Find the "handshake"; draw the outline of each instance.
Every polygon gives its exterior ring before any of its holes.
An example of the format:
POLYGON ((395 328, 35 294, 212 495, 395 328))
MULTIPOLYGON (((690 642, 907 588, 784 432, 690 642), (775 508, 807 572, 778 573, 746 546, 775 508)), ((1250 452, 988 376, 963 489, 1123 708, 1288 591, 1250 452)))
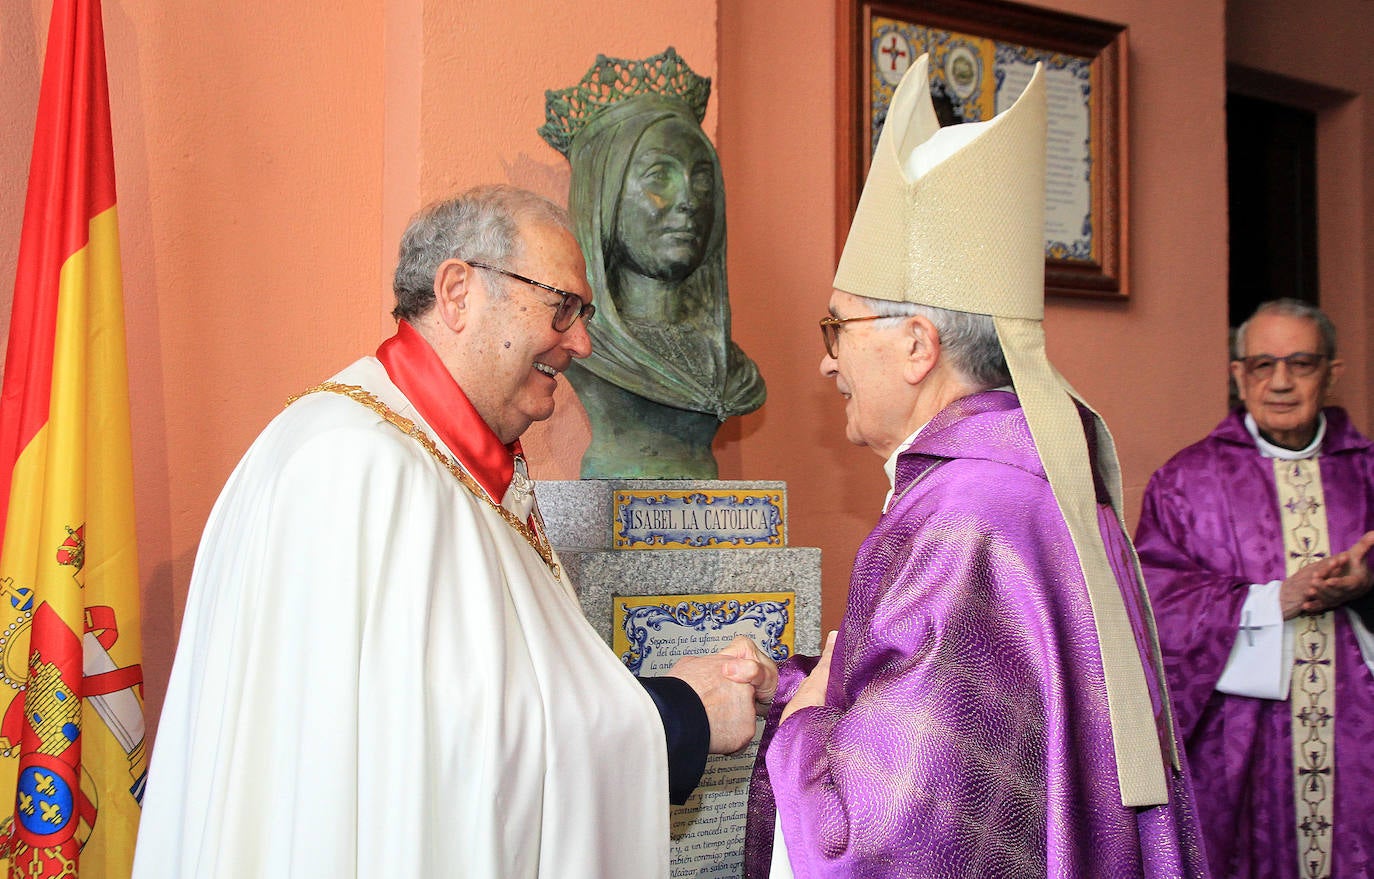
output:
POLYGON ((715 654, 683 657, 666 673, 689 684, 704 704, 710 726, 710 753, 733 754, 746 747, 753 738, 756 728, 755 717, 766 712, 777 690, 778 676, 776 664, 760 650, 752 639, 740 634, 726 648, 715 654))

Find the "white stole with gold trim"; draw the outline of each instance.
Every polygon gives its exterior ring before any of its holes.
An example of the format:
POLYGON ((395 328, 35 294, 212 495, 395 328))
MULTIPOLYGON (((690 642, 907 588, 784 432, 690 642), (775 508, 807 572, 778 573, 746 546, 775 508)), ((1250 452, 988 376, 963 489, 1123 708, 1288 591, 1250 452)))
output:
MULTIPOLYGON (((1335 681, 1334 613, 1329 612, 1300 616, 1295 622, 1294 666, 1290 694, 1299 875, 1308 879, 1329 879, 1333 841, 1335 681)), ((1318 457, 1296 460, 1274 460, 1287 575, 1331 555, 1318 457)))

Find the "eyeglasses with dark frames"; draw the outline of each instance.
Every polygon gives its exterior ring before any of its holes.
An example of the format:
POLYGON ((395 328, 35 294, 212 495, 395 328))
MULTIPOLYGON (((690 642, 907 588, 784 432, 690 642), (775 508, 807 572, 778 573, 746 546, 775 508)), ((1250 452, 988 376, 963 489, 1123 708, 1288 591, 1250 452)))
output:
POLYGON ((475 261, 468 261, 468 265, 481 269, 488 270, 560 296, 562 300, 556 305, 551 305, 555 310, 552 323, 553 329, 558 332, 566 332, 579 317, 590 322, 596 309, 593 304, 585 302, 579 295, 498 267, 475 261))
POLYGON ((1309 352, 1297 352, 1281 357, 1265 354, 1255 355, 1238 359, 1248 376, 1259 381, 1267 380, 1273 377, 1279 363, 1285 364, 1290 375, 1294 377, 1303 378, 1313 376, 1325 361, 1329 359, 1329 355, 1309 352))
POLYGON ((820 319, 819 323, 825 349, 828 356, 833 359, 837 358, 839 330, 847 323, 877 320, 892 317, 888 315, 869 315, 847 318, 840 318, 829 316, 820 319))

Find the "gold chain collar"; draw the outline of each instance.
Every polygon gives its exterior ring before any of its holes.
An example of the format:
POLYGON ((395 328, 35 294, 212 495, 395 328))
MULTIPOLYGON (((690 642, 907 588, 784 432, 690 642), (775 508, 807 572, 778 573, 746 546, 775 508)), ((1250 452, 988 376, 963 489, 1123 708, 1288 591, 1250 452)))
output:
POLYGON ((360 387, 333 382, 325 382, 290 397, 286 402, 286 406, 312 393, 327 392, 344 396, 370 409, 417 442, 438 462, 452 474, 462 486, 496 512, 534 548, 556 579, 562 579, 561 565, 555 559, 552 548, 544 532, 543 522, 536 503, 533 509, 535 527, 531 527, 499 503, 492 500, 476 480, 455 460, 441 450, 430 436, 418 427, 413 421, 398 414, 373 394, 360 387))

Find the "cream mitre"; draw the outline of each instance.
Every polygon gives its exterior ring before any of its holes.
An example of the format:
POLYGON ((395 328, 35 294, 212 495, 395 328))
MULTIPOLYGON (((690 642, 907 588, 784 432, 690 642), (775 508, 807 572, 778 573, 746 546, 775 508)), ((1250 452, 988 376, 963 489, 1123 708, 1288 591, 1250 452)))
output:
MULTIPOLYGON (((1044 216, 1047 119, 1044 70, 1040 64, 1015 104, 991 120, 940 128, 929 93, 928 56, 923 55, 906 73, 894 93, 834 280, 834 288, 859 296, 919 304, 992 316, 1013 382, 1046 473, 1073 540, 1088 589, 1101 650, 1123 805, 1146 806, 1168 802, 1164 759, 1178 766, 1170 708, 1164 705, 1170 753, 1162 755, 1151 698, 1125 606, 1099 531, 1089 448, 1075 401, 1083 402, 1046 358, 1042 319, 1044 311, 1044 216)), ((1102 419, 1092 411, 1099 467, 1121 521, 1120 471, 1112 439, 1102 419)), ((1147 617, 1148 637, 1157 679, 1164 677, 1148 601, 1137 562, 1135 584, 1147 617)))
POLYGON ((1047 128, 1043 70, 1039 65, 1016 104, 992 120, 940 128, 929 94, 926 54, 907 70, 894 94, 834 280, 835 288, 858 295, 896 301, 908 301, 960 311, 1037 320, 1043 317, 1044 239, 1044 190, 1047 128))

